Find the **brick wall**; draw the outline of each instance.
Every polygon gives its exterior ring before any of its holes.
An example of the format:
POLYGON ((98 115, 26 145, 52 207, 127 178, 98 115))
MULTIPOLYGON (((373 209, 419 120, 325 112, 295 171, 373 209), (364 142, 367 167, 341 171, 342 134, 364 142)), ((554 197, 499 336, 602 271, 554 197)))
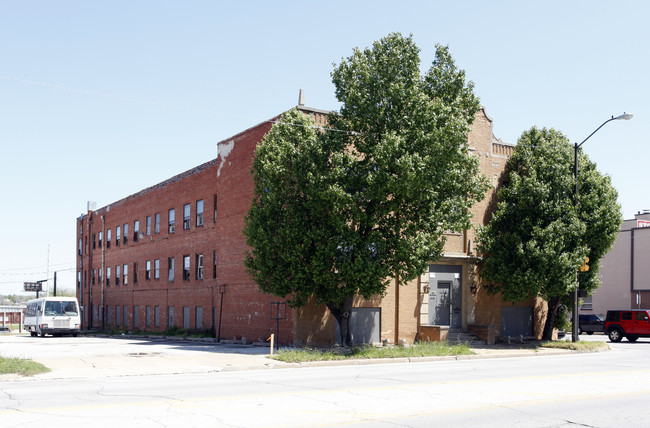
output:
MULTIPOLYGON (((218 144, 219 156, 215 159, 100 209, 91 211, 77 219, 77 240, 82 239, 82 255, 77 254, 77 271, 82 273, 77 295, 84 308, 84 328, 97 328, 103 326, 101 313, 102 297, 105 311, 111 310, 104 323, 130 329, 162 331, 168 328, 169 307, 174 306, 172 322, 174 326, 205 329, 218 328, 221 314, 221 338, 253 341, 264 340, 276 331, 276 321, 271 318, 271 304, 284 299, 262 294, 243 269, 245 239, 242 233, 245 215, 251 202, 252 184, 250 169, 256 145, 270 128, 271 123, 265 122, 218 144), (197 203, 203 200, 203 225, 197 226, 197 203), (190 229, 184 229, 184 207, 190 203, 190 229), (175 209, 174 233, 168 231, 168 211, 175 209), (189 278, 183 278, 184 256, 189 256, 190 265, 189 278), (197 278, 197 255, 203 258, 203 278, 197 278), (174 258, 174 277, 168 281, 168 258, 174 258), (156 213, 160 214, 159 233, 154 232, 156 213), (134 236, 134 221, 139 221, 139 233, 136 240, 134 236), (151 233, 147 234, 146 217, 151 216, 151 233), (159 277, 155 278, 155 260, 159 260, 159 277), (157 306, 159 315, 159 326, 153 321, 157 306), (149 280, 146 274, 147 260, 151 267, 149 280), (126 243, 124 237, 124 224, 129 228, 126 243), (124 265, 127 265, 127 283, 124 284, 124 265), (110 248, 106 240, 109 229, 111 233, 110 248), (117 265, 120 271, 120 282, 116 282, 117 265), (98 278, 100 269, 104 280, 103 286, 98 278), (127 309, 127 320, 123 317, 125 305, 127 309), (121 232, 118 246, 117 226, 121 232), (99 246, 99 232, 104 236, 99 246), (92 271, 97 272, 92 285, 92 271), (111 275, 109 283, 107 276, 108 267, 111 275), (216 276, 213 268, 216 255, 216 276), (203 315, 197 321, 197 312, 203 315), (119 306, 120 316, 115 314, 119 306), (217 207, 215 220, 215 197, 217 207)), ((292 311, 286 310, 286 319, 280 321, 281 337, 288 343, 293 335, 292 311)))

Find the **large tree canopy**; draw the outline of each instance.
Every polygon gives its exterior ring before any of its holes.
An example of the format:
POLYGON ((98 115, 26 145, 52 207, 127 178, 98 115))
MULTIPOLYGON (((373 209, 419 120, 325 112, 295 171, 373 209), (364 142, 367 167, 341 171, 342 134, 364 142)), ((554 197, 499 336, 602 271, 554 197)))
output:
POLYGON ((353 55, 336 66, 332 74, 338 100, 342 103, 340 112, 329 115, 327 129, 316 128, 309 117, 296 110, 284 114, 258 147, 253 164, 254 200, 246 220, 245 234, 251 249, 245 261, 248 270, 263 291, 288 298, 293 307, 304 305, 311 297, 317 304, 326 304, 339 323, 343 344, 351 343, 348 320, 353 297, 359 295, 366 297, 384 293, 391 277, 403 282, 413 279, 426 269, 427 264, 442 255, 444 231, 460 231, 470 226, 469 207, 484 196, 487 181, 478 175, 478 160, 467 153, 467 132, 480 106, 471 82, 466 83, 464 72, 457 69, 446 47, 436 46, 436 60, 424 77, 420 73, 419 50, 410 37, 392 34, 364 50, 354 49, 353 55))
POLYGON ((584 153, 579 152, 579 197, 576 205, 574 195, 574 148, 563 134, 552 129, 533 128, 522 135, 506 167, 504 183, 498 193, 498 207, 488 225, 479 231, 478 249, 485 256, 481 274, 490 292, 501 293, 505 300, 515 302, 539 295, 549 303, 549 311, 543 335, 549 340, 563 304, 570 306, 569 293, 575 288, 577 274, 579 278, 580 289, 591 292, 599 286, 598 273, 600 259, 608 252, 616 238, 622 220, 616 192, 608 177, 598 172, 595 165, 584 153), (589 257, 590 271, 578 274, 578 267, 589 257))

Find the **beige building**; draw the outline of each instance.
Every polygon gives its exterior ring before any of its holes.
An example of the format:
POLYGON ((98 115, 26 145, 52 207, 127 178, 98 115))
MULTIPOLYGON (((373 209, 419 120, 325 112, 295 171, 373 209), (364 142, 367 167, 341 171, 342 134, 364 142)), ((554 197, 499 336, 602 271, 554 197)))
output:
POLYGON ((650 209, 636 214, 634 219, 624 220, 620 232, 612 248, 601 261, 601 285, 592 296, 582 296, 583 304, 580 309, 580 314, 591 313, 604 315, 610 309, 627 309, 650 308, 650 209))
MULTIPOLYGON (((495 207, 495 194, 508 159, 515 146, 504 143, 493 135, 493 122, 483 108, 477 115, 468 137, 470 152, 480 160, 480 172, 490 179, 492 186, 484 199, 473 207, 473 228, 458 234, 447 234, 444 257, 430 265, 428 270, 415 280, 398 288, 394 284, 389 287, 384 297, 365 301, 359 298, 355 303, 351 321, 354 343, 366 342, 411 343, 417 340, 444 340, 458 334, 470 333, 489 343, 495 343, 501 336, 541 338, 546 308, 541 299, 533 299, 513 305, 502 301, 501 296, 489 296, 483 287, 477 269, 478 260, 475 250, 476 227, 486 223, 495 207)), ((336 322, 325 308, 308 307, 298 310, 294 326, 297 344, 316 343, 332 343, 336 336, 336 322)))

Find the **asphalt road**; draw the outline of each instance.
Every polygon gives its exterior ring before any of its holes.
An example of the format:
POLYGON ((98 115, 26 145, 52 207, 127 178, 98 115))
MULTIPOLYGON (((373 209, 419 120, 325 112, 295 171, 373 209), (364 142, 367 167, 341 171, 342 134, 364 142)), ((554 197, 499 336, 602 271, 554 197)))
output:
MULTIPOLYGON (((487 426, 559 427, 566 426, 650 426, 650 370, 646 367, 650 352, 650 340, 641 339, 635 344, 624 342, 611 345, 612 351, 598 353, 524 354, 503 358, 503 354, 486 355, 482 358, 425 362, 298 368, 271 370, 258 366, 232 371, 207 371, 132 375, 118 372, 108 376, 37 378, 0 381, 0 423, 3 428, 37 424, 50 427, 87 425, 100 426, 184 426, 289 427, 348 425, 374 427, 487 426)), ((170 344, 156 343, 145 345, 122 340, 66 342, 46 339, 40 342, 24 342, 23 353, 32 348, 56 350, 68 346, 68 351, 92 360, 102 346, 109 350, 114 360, 123 360, 142 346, 165 355, 179 355, 188 367, 195 353, 224 354, 212 350, 215 346, 170 344)), ((7 342, 0 340, 0 351, 5 355, 7 342)), ((603 336, 591 336, 585 340, 605 340, 603 336)), ((252 356, 266 361, 263 354, 252 356)))

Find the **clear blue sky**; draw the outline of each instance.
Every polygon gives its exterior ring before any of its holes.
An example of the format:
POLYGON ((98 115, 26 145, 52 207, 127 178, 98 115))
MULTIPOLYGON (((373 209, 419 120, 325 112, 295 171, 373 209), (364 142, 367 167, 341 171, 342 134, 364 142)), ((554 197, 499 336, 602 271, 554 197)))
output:
POLYGON ((626 111, 636 114, 631 121, 614 121, 603 128, 582 147, 603 173, 611 175, 626 219, 649 207, 647 138, 650 134, 649 31, 650 2, 644 1, 376 1, 251 1, 242 2, 194 1, 0 1, 0 186, 3 206, 0 212, 0 295, 21 292, 23 281, 40 280, 57 269, 59 287, 74 289, 75 221, 91 200, 103 206, 216 157, 217 142, 297 105, 299 88, 304 88, 308 107, 338 110, 330 75, 333 64, 350 55, 354 47, 364 48, 392 31, 411 34, 422 51, 423 69, 433 61, 435 43, 448 44, 457 64, 475 84, 475 90, 494 122, 494 135, 513 144, 531 126, 558 128, 574 142, 582 141, 605 120, 626 111))

